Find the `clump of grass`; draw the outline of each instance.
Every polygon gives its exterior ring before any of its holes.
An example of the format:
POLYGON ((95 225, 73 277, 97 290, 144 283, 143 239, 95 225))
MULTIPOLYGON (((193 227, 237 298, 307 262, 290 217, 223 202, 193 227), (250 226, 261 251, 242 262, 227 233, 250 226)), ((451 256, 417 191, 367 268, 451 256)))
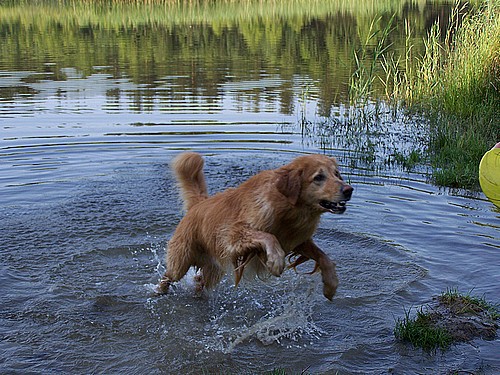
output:
POLYGON ((400 165, 405 169, 411 172, 418 164, 422 164, 425 158, 425 156, 422 151, 418 150, 413 150, 404 152, 398 151, 400 150, 395 150, 389 158, 389 162, 394 162, 400 165))
POLYGON ((472 296, 471 291, 466 294, 462 294, 455 288, 449 288, 438 297, 440 302, 445 304, 459 314, 470 314, 485 313, 493 320, 500 319, 500 312, 498 306, 487 301, 485 297, 472 296))
POLYGON ((419 347, 425 350, 430 351, 439 348, 443 350, 448 348, 452 342, 452 338, 448 331, 443 328, 433 326, 429 313, 424 312, 421 307, 417 312, 415 319, 410 317, 410 313, 411 309, 405 312, 405 318, 397 320, 394 332, 397 339, 409 342, 415 347, 419 347))
POLYGON ((498 327, 497 321, 500 317, 498 307, 486 301, 486 299, 473 296, 469 293, 465 294, 460 293, 455 289, 448 289, 435 299, 434 305, 427 305, 424 311, 423 307, 418 309, 415 317, 411 319, 410 310, 404 312, 406 317, 397 319, 394 333, 397 339, 409 342, 414 346, 429 351, 439 348, 445 350, 454 342, 466 342, 479 337, 489 340, 495 338, 498 327))

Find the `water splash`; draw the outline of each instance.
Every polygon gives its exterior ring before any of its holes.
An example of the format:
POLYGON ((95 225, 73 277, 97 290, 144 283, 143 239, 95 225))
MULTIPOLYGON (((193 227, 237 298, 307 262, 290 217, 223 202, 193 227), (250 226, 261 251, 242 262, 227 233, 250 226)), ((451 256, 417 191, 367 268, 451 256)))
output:
POLYGON ((206 328, 208 334, 204 337, 204 346, 206 351, 219 351, 225 354, 232 353, 240 346, 252 342, 264 345, 278 345, 286 347, 304 347, 325 333, 313 320, 313 312, 317 293, 315 281, 311 280, 307 283, 307 291, 298 290, 305 282, 294 275, 285 281, 267 282, 257 281, 252 285, 227 292, 225 291, 214 298, 212 308, 213 313, 206 328))

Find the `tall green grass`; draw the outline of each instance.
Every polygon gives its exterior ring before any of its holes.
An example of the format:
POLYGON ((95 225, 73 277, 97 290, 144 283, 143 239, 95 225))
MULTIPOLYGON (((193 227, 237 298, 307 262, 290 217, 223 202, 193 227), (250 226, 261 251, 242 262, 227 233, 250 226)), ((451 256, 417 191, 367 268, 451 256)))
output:
POLYGON ((416 69, 401 80, 398 90, 409 107, 421 111, 430 119, 430 137, 428 145, 429 157, 434 170, 434 179, 436 184, 457 188, 478 189, 478 166, 483 154, 500 140, 500 0, 485 1, 478 9, 471 9, 460 25, 459 18, 464 9, 456 7, 451 16, 447 30, 440 30, 437 24, 432 27, 425 42, 425 53, 418 61, 416 69))
POLYGON ((419 105, 431 118, 431 137, 429 144, 431 161, 436 170, 434 177, 437 184, 453 187, 478 188, 478 166, 483 154, 500 140, 500 0, 486 2, 478 11, 465 17, 462 24, 456 28, 454 19, 450 24, 451 28, 446 35, 452 35, 443 43, 439 41, 437 27, 430 34, 427 43, 427 55, 423 58, 417 79, 415 104, 419 105))
POLYGON ((500 0, 487 0, 465 12, 465 7, 456 4, 445 30, 440 29, 439 22, 433 25, 424 41, 424 53, 414 57, 414 40, 409 22, 405 24, 406 42, 404 51, 398 55, 393 49, 387 49, 385 38, 390 37, 389 26, 371 34, 383 36, 379 40, 373 58, 363 62, 355 53, 354 60, 357 65, 352 74, 351 83, 351 99, 358 103, 360 97, 370 97, 377 77, 382 84, 385 100, 396 111, 402 108, 425 116, 429 123, 429 138, 423 146, 427 152, 421 156, 433 166, 433 179, 437 185, 475 190, 479 188, 478 175, 479 162, 484 153, 500 140, 500 0))
MULTIPOLYGON (((0 5, 1 21, 10 21, 18 19, 24 23, 29 22, 43 23, 56 22, 63 25, 72 24, 81 26, 98 25, 109 29, 143 25, 158 25, 167 26, 188 24, 235 25, 248 21, 257 22, 270 19, 287 19, 298 23, 297 27, 313 18, 322 18, 328 14, 354 14, 360 25, 364 25, 373 15, 394 12, 400 13, 406 4, 405 0, 373 0, 357 1, 335 0, 178 0, 1 0, 0 5)), ((425 4, 425 0, 417 0, 422 8, 425 4)))
POLYGON ((365 39, 361 44, 359 51, 354 50, 353 59, 355 68, 350 78, 349 93, 350 104, 359 107, 365 107, 373 96, 374 85, 376 78, 375 72, 379 61, 383 57, 389 46, 386 42, 390 31, 391 33, 394 16, 386 23, 384 28, 378 29, 374 25, 380 22, 380 17, 372 21, 365 39), (373 44, 375 44, 374 48, 369 48, 373 44))

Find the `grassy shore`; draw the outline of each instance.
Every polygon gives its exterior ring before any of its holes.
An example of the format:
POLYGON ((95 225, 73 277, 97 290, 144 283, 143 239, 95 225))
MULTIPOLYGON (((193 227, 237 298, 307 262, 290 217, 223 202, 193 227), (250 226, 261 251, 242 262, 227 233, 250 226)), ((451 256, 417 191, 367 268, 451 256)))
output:
POLYGON ((430 120, 430 137, 428 145, 428 156, 434 171, 435 184, 456 188, 478 189, 478 168, 482 155, 500 140, 500 0, 491 0, 483 3, 479 8, 470 10, 459 24, 459 15, 464 10, 456 8, 453 13, 447 30, 440 30, 436 24, 432 29, 425 43, 426 51, 414 70, 406 73, 405 78, 399 80, 405 88, 398 87, 398 92, 402 93, 407 106, 422 113, 430 120), (443 42, 442 35, 446 35, 443 42))
MULTIPOLYGON (((390 20, 383 29, 370 28, 369 37, 359 52, 354 52, 355 69, 351 76, 349 97, 353 106, 363 108, 368 100, 373 100, 374 93, 384 92, 383 99, 396 112, 402 109, 411 113, 417 113, 427 119, 429 127, 427 142, 423 145, 424 152, 418 151, 419 158, 417 162, 430 164, 433 170, 433 178, 436 185, 475 190, 479 189, 478 170, 481 157, 500 140, 500 0, 487 0, 468 8, 455 6, 445 30, 439 27, 445 22, 437 22, 430 30, 424 41, 424 53, 415 57, 414 38, 409 21, 405 24, 406 42, 404 50, 398 56, 391 47, 390 35, 396 28, 390 20), (382 89, 376 90, 375 84, 381 84, 382 89), (373 43, 376 48, 365 48, 373 43)), ((410 152, 407 157, 415 158, 416 152, 410 152)), ((412 165, 417 161, 411 160, 412 165)))

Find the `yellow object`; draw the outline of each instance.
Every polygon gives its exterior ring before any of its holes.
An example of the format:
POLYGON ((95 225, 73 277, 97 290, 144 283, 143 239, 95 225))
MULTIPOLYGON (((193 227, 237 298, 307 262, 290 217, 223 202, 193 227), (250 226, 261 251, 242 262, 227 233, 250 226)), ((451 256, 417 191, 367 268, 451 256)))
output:
POLYGON ((479 166, 479 182, 484 193, 493 204, 500 208, 500 141, 490 150, 484 154, 479 166))

